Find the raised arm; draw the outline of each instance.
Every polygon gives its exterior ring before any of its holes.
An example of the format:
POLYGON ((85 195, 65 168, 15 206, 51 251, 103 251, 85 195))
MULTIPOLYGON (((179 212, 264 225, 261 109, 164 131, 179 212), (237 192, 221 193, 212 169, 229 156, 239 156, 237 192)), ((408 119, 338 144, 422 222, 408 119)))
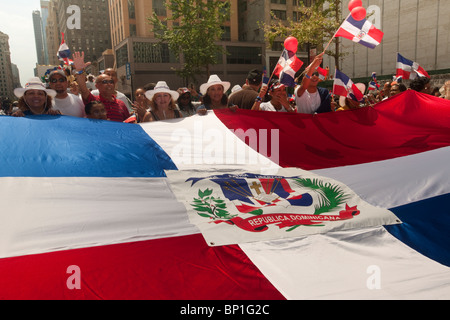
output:
POLYGON ((263 85, 261 88, 260 92, 253 105, 251 109, 252 110, 259 111, 260 109, 260 105, 266 94, 268 89, 268 85, 263 85))
POLYGON ((297 97, 301 97, 308 87, 310 83, 310 79, 312 75, 317 68, 322 62, 324 53, 320 53, 322 54, 317 55, 313 61, 310 66, 307 67, 305 76, 303 77, 302 82, 298 90, 297 91, 297 97))
POLYGON ((80 89, 83 100, 87 100, 90 94, 90 90, 87 88, 85 80, 85 68, 92 64, 90 63, 92 62, 85 63, 84 58, 84 52, 74 52, 73 57, 75 73, 75 76, 80 89))

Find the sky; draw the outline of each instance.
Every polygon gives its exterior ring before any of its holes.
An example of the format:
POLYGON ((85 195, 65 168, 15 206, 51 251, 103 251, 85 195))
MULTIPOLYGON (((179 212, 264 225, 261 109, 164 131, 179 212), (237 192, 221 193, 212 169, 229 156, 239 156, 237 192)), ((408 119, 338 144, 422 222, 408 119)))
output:
POLYGON ((23 86, 31 77, 34 77, 34 68, 36 67, 37 59, 36 48, 34 36, 34 30, 32 20, 32 14, 33 10, 40 10, 40 0, 0 0, 1 4, 0 15, 0 31, 8 35, 11 55, 11 62, 18 66, 20 75, 20 80, 23 86))

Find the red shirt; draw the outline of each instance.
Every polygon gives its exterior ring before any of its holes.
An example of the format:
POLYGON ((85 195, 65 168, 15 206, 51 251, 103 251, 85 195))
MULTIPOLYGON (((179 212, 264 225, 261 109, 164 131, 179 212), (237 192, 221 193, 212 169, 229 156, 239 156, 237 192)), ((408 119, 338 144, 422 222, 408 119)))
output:
POLYGON ((92 101, 99 101, 104 104, 107 114, 107 118, 112 121, 122 122, 129 118, 130 114, 126 106, 123 101, 119 100, 114 97, 113 101, 106 100, 100 96, 95 96, 90 94, 87 100, 84 101, 86 104, 92 101))

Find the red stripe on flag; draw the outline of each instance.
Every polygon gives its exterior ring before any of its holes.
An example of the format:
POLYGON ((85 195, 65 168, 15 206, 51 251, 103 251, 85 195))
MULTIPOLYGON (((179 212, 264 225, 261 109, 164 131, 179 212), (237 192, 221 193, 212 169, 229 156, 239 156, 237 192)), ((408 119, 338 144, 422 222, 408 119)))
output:
POLYGON ((340 28, 336 33, 335 37, 342 37, 353 41, 353 40, 355 37, 355 35, 342 28, 340 28))
POLYGON ((384 33, 380 30, 372 26, 369 31, 368 35, 378 42, 381 43, 382 39, 383 39, 384 33))
POLYGON ((68 299, 73 300, 82 299, 129 300, 133 299, 210 300, 226 299, 237 300, 284 300, 284 298, 260 272, 238 246, 208 247, 201 234, 195 235, 89 248, 10 258, 0 260, 0 299, 68 299), (73 271, 67 272, 69 266, 78 266, 80 271, 81 289, 68 289, 67 282, 75 284, 73 271))
POLYGON ((360 108, 356 110, 313 115, 291 114, 259 111, 239 110, 237 114, 227 110, 215 110, 216 114, 229 129, 255 130, 260 134, 269 132, 267 146, 263 146, 261 153, 272 159, 271 150, 278 150, 271 145, 276 142, 279 146, 279 153, 277 157, 281 167, 297 167, 307 170, 320 169, 372 162, 400 157, 448 146, 450 146, 450 101, 438 98, 408 90, 373 107, 360 108), (279 130, 279 141, 270 141, 270 130, 279 130))

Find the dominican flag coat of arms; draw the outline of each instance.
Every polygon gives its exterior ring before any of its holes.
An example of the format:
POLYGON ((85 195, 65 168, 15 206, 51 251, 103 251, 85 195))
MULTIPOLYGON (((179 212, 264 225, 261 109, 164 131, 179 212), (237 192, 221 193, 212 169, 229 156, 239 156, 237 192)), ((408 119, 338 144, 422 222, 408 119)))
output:
POLYGON ((196 171, 166 171, 175 195, 186 207, 191 223, 197 226, 210 246, 237 244, 258 241, 279 239, 363 227, 397 224, 401 221, 388 210, 375 207, 361 200, 355 193, 342 183, 296 168, 278 169, 275 175, 246 172, 222 172, 221 174, 196 171))

